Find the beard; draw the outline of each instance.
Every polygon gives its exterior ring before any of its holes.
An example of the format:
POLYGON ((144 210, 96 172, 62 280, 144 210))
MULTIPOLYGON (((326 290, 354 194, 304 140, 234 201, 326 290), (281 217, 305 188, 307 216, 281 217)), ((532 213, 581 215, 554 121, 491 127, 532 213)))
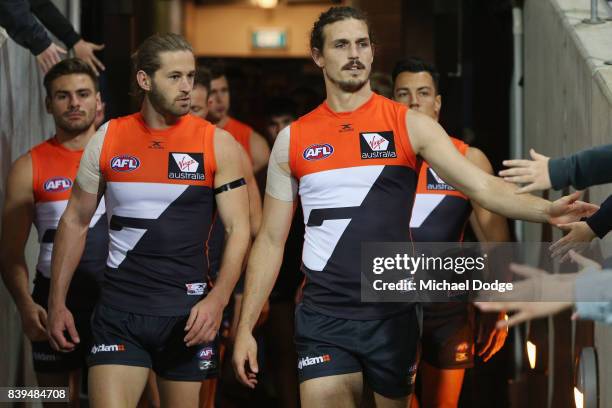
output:
POLYGON ((151 89, 147 95, 151 103, 157 112, 163 115, 182 116, 190 112, 190 104, 185 108, 175 105, 173 101, 169 101, 163 93, 159 91, 155 84, 154 80, 151 85, 151 89))
MULTIPOLYGON (((367 84, 369 80, 370 73, 369 71, 365 79, 343 79, 335 78, 325 69, 325 74, 328 79, 334 84, 340 88, 343 92, 352 93, 358 92, 360 90, 367 84)), ((365 69, 365 66, 360 61, 356 61, 345 65, 341 71, 350 70, 351 66, 356 66, 361 69, 365 69)))
POLYGON ((79 134, 84 132, 91 127, 95 120, 95 111, 89 113, 85 111, 82 119, 76 122, 67 120, 62 116, 55 117, 55 122, 57 127, 66 133, 74 135, 79 134))

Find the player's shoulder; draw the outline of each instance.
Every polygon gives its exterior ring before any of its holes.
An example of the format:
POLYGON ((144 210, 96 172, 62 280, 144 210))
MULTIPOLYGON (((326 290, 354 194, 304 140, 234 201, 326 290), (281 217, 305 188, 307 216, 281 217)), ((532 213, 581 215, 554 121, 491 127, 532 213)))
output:
POLYGON ((13 171, 18 171, 25 168, 27 166, 31 166, 32 160, 32 155, 30 151, 27 152, 19 156, 13 163, 11 167, 13 171))
POLYGON ((253 128, 247 124, 235 118, 231 117, 229 117, 228 124, 229 125, 240 132, 249 133, 249 134, 253 132, 253 128))
POLYGON ((234 147, 239 144, 234 137, 228 131, 218 127, 215 127, 213 134, 214 141, 215 145, 230 146, 234 147))
POLYGON ((407 106, 403 104, 396 101, 390 99, 384 96, 374 93, 373 96, 374 100, 373 101, 373 106, 377 106, 384 111, 391 112, 395 115, 401 114, 405 115, 408 110, 409 110, 407 106))
POLYGON ((23 184, 31 185, 31 181, 33 172, 32 156, 30 150, 17 158, 12 164, 9 171, 8 175, 9 183, 13 183, 17 182, 23 184))
POLYGON ((191 124, 193 126, 201 128, 206 128, 212 127, 216 126, 214 125, 210 122, 209 121, 198 116, 190 113, 189 112, 186 116, 185 114, 185 120, 191 124))
POLYGON ((53 136, 39 143, 34 146, 25 154, 21 156, 20 157, 20 158, 26 155, 30 155, 31 152, 35 152, 35 154, 39 152, 43 152, 54 148, 54 136, 53 136))
POLYGON ((319 119, 321 116, 325 116, 327 110, 326 107, 326 103, 325 101, 310 111, 297 118, 293 123, 302 124, 314 119, 315 120, 319 119))
POLYGON ((141 116, 140 111, 132 114, 118 117, 109 120, 102 126, 106 125, 108 128, 111 124, 116 125, 136 125, 140 123, 145 123, 141 116))

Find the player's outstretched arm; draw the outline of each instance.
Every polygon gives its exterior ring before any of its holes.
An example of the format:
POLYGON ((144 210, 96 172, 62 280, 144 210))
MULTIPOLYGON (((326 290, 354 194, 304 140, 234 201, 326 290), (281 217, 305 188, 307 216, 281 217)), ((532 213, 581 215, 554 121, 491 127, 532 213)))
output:
POLYGON ((257 361, 257 345, 252 335, 252 331, 259 317, 263 306, 271 291, 278 274, 281 265, 285 243, 290 229, 295 208, 296 184, 290 173, 288 162, 289 130, 285 129, 278 137, 272 152, 268 169, 268 175, 264 205, 262 224, 250 254, 246 275, 244 295, 234 349, 233 362, 234 368, 239 381, 250 388, 254 388, 257 382, 256 375, 258 370, 257 361))
MULTIPOLYGON (((475 202, 472 202, 473 212, 470 222, 474 229, 478 228, 482 233, 482 237, 478 237, 481 242, 505 242, 510 241, 510 234, 506 218, 498 214, 492 212, 484 208, 475 202)), ((493 169, 490 162, 484 153, 480 150, 470 146, 466 155, 467 159, 484 171, 489 174, 493 174, 493 169)))
POLYGON ((555 223, 579 220, 582 216, 589 215, 591 209, 584 203, 577 201, 579 194, 575 194, 561 198, 553 203, 544 199, 530 195, 519 195, 515 194, 517 187, 483 171, 460 154, 454 146, 445 131, 439 124, 427 116, 409 109, 407 113, 407 127, 411 143, 416 154, 421 155, 440 176, 483 207, 491 211, 511 218, 537 222, 548 222, 555 223))
POLYGON ((216 129, 214 139, 215 158, 217 165, 214 182, 215 196, 220 217, 225 228, 226 238, 226 245, 221 262, 219 274, 214 287, 206 297, 192 307, 185 329, 186 333, 184 340, 188 346, 210 342, 216 337, 221 322, 223 309, 227 304, 241 273, 243 262, 250 241, 249 222, 249 204, 244 172, 240 152, 240 148, 234 138, 224 130, 216 129))
POLYGON ((34 302, 29 292, 29 277, 24 252, 34 216, 34 198, 32 188, 32 163, 30 154, 26 154, 15 161, 10 171, 7 183, 6 196, 2 216, 2 229, 0 239, 0 268, 3 280, 19 311, 24 331, 27 337, 33 341, 47 340, 46 328, 47 314, 44 308, 34 302))

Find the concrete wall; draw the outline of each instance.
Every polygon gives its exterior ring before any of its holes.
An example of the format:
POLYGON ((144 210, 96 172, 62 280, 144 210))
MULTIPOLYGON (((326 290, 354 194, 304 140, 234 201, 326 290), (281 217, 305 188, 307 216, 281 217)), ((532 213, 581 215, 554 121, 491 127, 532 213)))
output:
MULTIPOLYGON (((612 66, 604 65, 604 60, 612 60, 612 21, 599 25, 586 25, 581 20, 589 16, 589 0, 526 0, 524 8, 525 56, 524 96, 525 108, 525 157, 530 146, 548 156, 557 157, 596 145, 612 143, 612 66)), ((612 345, 612 330, 611 326, 595 325, 595 343, 599 358, 601 407, 612 407, 612 345)), ((591 202, 601 203, 612 191, 612 185, 590 188, 591 202)), ((540 226, 526 225, 526 241, 538 241, 540 236, 540 226)), ((599 2, 600 15, 608 15, 604 1, 599 2)), ((606 256, 610 256, 610 240, 603 247, 606 256)), ((554 240, 561 238, 560 233, 556 230, 554 240)), ((553 199, 561 195, 553 193, 553 199)))

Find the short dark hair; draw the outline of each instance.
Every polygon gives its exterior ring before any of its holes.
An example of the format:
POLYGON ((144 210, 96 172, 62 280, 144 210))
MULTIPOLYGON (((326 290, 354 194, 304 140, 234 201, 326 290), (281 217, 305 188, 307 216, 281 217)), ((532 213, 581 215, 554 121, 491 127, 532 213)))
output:
POLYGON ((211 74, 210 70, 206 67, 202 66, 197 66, 194 79, 194 87, 197 85, 204 87, 208 91, 210 91, 211 74))
POLYGON ((99 89, 98 78, 92 68, 87 63, 80 59, 76 58, 70 58, 61 61, 55 65, 48 71, 44 77, 43 83, 46 90, 47 96, 51 97, 51 91, 52 83, 58 78, 66 75, 79 74, 89 75, 94 85, 96 93, 99 89))
POLYGON ((292 99, 284 97, 276 97, 268 100, 265 105, 265 113, 267 120, 274 116, 282 116, 286 115, 290 116, 295 119, 297 116, 296 112, 297 108, 295 103, 292 99))
POLYGON ((167 33, 163 34, 155 34, 145 39, 132 56, 134 92, 137 96, 144 96, 144 91, 140 88, 136 82, 136 73, 141 70, 151 77, 161 66, 160 53, 171 51, 188 51, 193 52, 192 48, 185 38, 180 35, 173 33, 167 33))
POLYGON ((435 88, 436 93, 439 94, 439 73, 434 65, 429 63, 424 60, 417 57, 408 57, 408 58, 398 61, 395 66, 392 72, 392 77, 394 85, 398 75, 404 72, 418 73, 421 72, 428 72, 431 76, 433 80, 435 88))
POLYGON ((225 71, 225 66, 220 63, 219 63, 212 65, 210 68, 210 76, 211 80, 214 80, 223 77, 227 78, 226 69, 225 71))
POLYGON ((324 42, 323 29, 326 25, 348 19, 356 19, 365 22, 368 27, 368 34, 372 43, 373 43, 372 32, 366 14, 360 10, 352 7, 343 6, 341 7, 332 7, 326 11, 320 14, 319 18, 314 24, 311 32, 310 43, 311 49, 317 49, 322 52, 324 42))

